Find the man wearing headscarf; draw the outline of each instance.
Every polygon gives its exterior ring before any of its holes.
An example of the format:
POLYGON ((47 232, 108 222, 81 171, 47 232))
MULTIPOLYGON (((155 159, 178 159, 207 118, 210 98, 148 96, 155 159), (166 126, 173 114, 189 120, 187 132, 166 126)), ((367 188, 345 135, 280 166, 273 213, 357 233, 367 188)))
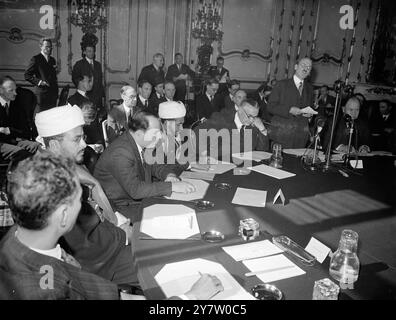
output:
POLYGON ((82 111, 78 106, 61 106, 37 114, 35 120, 38 133, 44 142, 46 148, 54 154, 73 159, 77 164, 77 171, 80 182, 91 195, 85 197, 82 210, 78 216, 76 224, 71 231, 62 237, 63 247, 79 261, 84 269, 119 284, 136 283, 136 275, 133 269, 133 261, 130 247, 125 244, 129 242, 125 238, 131 238, 131 227, 128 220, 121 216, 115 214, 99 183, 82 164, 86 144, 84 140, 83 127, 85 123, 82 111), (120 225, 122 229, 115 226, 120 225))

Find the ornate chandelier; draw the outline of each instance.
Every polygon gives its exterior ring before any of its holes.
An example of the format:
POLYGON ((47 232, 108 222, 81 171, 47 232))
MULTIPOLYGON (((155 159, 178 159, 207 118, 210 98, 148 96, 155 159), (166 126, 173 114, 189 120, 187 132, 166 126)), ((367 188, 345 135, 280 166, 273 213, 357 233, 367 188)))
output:
POLYGON ((196 39, 200 39, 203 43, 210 44, 214 41, 221 41, 223 36, 221 18, 221 7, 220 3, 216 0, 212 1, 200 0, 200 6, 197 12, 196 17, 192 22, 192 36, 196 39))
POLYGON ((88 33, 92 34, 96 33, 97 29, 101 29, 105 28, 107 24, 106 11, 106 0, 69 0, 71 5, 71 11, 70 22, 74 25, 81 28, 83 33, 88 33))

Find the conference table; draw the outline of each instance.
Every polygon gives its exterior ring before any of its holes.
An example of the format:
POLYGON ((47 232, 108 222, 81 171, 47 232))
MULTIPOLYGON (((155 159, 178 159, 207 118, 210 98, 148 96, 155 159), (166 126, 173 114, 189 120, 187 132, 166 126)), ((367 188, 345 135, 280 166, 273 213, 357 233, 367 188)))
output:
MULTIPOLYGON (((232 170, 214 177, 204 198, 216 204, 212 209, 201 210, 195 207, 194 203, 170 200, 159 197, 145 199, 142 203, 141 216, 145 208, 154 204, 182 204, 195 210, 201 233, 210 230, 218 230, 226 236, 222 242, 210 243, 203 240, 152 240, 142 239, 140 231, 140 221, 134 224, 132 248, 138 270, 138 277, 144 293, 148 299, 165 299, 165 295, 154 279, 155 275, 167 264, 190 259, 201 258, 220 263, 248 293, 256 285, 263 282, 255 276, 248 277, 244 274, 250 271, 242 262, 237 262, 222 249, 221 247, 247 243, 237 234, 240 219, 253 218, 260 224, 260 237, 252 241, 268 239, 278 235, 286 235, 305 248, 312 236, 327 246, 334 252, 338 247, 342 230, 351 229, 359 233, 358 254, 360 261, 359 277, 353 289, 341 289, 338 299, 396 299, 396 178, 395 157, 362 157, 363 169, 356 169, 346 175, 340 173, 337 169, 324 172, 320 170, 309 170, 302 163, 300 158, 284 154, 283 169, 297 175, 284 179, 277 179, 252 171, 247 175, 234 175, 232 170), (266 207, 262 208, 231 204, 235 192, 238 187, 267 191, 266 207), (274 195, 281 189, 286 199, 285 206, 280 203, 273 204, 274 195), (231 190, 222 190, 215 187, 218 182, 231 184, 231 190)), ((330 256, 321 264, 317 260, 313 266, 305 265, 298 260, 288 255, 286 256, 307 273, 303 275, 271 282, 282 291, 284 300, 311 300, 315 281, 325 278, 331 278, 329 274, 330 256)), ((265 159, 262 163, 268 163, 265 159)))

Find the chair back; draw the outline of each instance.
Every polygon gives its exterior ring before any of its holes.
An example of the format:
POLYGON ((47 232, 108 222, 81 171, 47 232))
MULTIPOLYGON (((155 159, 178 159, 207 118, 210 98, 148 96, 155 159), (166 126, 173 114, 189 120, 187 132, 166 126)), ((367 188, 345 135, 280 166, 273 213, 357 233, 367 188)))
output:
POLYGON ((71 86, 67 85, 61 90, 60 96, 59 97, 58 106, 62 106, 67 104, 68 95, 69 93, 70 87, 71 86))

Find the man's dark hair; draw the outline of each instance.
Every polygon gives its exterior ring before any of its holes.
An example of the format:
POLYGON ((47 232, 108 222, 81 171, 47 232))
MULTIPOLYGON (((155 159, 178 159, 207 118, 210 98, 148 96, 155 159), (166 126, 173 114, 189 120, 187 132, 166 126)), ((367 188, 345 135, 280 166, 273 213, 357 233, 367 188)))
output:
POLYGON ((218 82, 215 78, 212 78, 206 81, 206 86, 214 84, 219 84, 219 80, 218 82))
POLYGON ((234 79, 230 80, 227 84, 228 88, 230 88, 234 85, 240 85, 240 81, 236 80, 237 79, 234 79))
POLYGON ((6 75, 4 76, 0 76, 0 83, 1 87, 6 81, 13 81, 15 84, 15 80, 10 76, 6 75))
POLYGON ((93 78, 93 72, 89 70, 86 70, 84 71, 75 78, 76 83, 75 84, 77 88, 79 83, 79 82, 83 80, 85 76, 89 78, 93 78))
POLYGON ((15 222, 22 227, 31 230, 43 230, 48 224, 48 218, 60 205, 70 203, 76 191, 77 186, 75 168, 73 160, 54 155, 47 152, 39 152, 32 157, 19 162, 15 169, 8 174, 8 182, 7 191, 9 198, 9 203, 15 222))
POLYGON ((217 57, 216 61, 220 61, 220 60, 224 61, 224 58, 222 56, 218 56, 220 57, 217 57))
POLYGON ((164 88, 167 84, 171 84, 175 85, 175 83, 171 80, 166 80, 164 83, 164 88))
POLYGON ((184 57, 183 56, 182 54, 178 52, 178 53, 175 54, 175 58, 178 56, 184 57))
POLYGON ((327 88, 325 89, 329 90, 329 87, 326 85, 323 85, 319 87, 322 88, 327 88))
POLYGON ((149 122, 148 117, 152 116, 156 117, 152 113, 144 111, 140 111, 136 113, 131 117, 130 118, 128 122, 128 128, 133 132, 135 132, 139 130, 145 131, 147 130, 149 126, 149 122))
POLYGON ((42 46, 45 41, 46 43, 46 41, 51 43, 52 45, 52 39, 47 37, 43 37, 45 38, 41 38, 39 41, 40 46, 42 46))
POLYGON ((392 107, 392 103, 388 100, 387 99, 383 99, 379 101, 378 104, 379 106, 381 103, 385 103, 389 108, 389 106, 392 107))
POLYGON ((142 80, 138 81, 137 86, 138 84, 138 88, 142 88, 145 83, 147 83, 151 85, 151 84, 148 80, 144 79, 140 79, 142 80))

